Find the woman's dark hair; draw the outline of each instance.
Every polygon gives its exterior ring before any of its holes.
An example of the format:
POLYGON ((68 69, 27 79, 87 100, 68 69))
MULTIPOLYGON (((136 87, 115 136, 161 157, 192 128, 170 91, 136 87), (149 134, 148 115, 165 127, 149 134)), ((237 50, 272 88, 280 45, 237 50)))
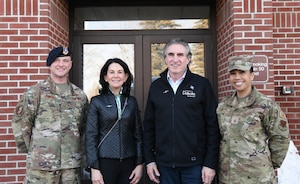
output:
POLYGON ((99 83, 100 83, 102 87, 103 88, 99 90, 99 93, 108 93, 109 89, 109 85, 108 82, 105 81, 104 76, 107 75, 108 69, 111 64, 114 63, 120 64, 124 70, 125 74, 128 74, 128 76, 127 80, 123 83, 122 88, 122 95, 127 96, 131 95, 130 94, 131 86, 133 80, 133 76, 129 69, 128 65, 122 60, 118 58, 111 58, 113 59, 108 59, 102 68, 100 74, 100 78, 99 83))

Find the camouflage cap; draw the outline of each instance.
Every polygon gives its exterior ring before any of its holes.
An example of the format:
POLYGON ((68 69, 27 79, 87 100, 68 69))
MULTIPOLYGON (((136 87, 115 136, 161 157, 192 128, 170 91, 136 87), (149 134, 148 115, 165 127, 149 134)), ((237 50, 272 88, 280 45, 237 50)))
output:
POLYGON ((66 47, 57 47, 53 49, 49 52, 49 53, 46 63, 47 66, 49 66, 54 62, 57 57, 71 56, 71 54, 68 48, 66 47))
POLYGON ((228 66, 228 70, 229 72, 236 69, 239 70, 245 71, 250 70, 250 69, 252 66, 253 60, 253 56, 251 55, 243 55, 239 56, 233 56, 228 59, 229 64, 228 66))

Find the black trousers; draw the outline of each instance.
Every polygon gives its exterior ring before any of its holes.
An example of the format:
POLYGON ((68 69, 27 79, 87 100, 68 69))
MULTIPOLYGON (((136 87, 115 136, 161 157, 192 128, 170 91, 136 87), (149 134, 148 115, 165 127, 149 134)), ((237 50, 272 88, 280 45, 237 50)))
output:
POLYGON ((130 181, 129 177, 135 167, 135 158, 119 159, 111 159, 101 158, 100 161, 100 170, 103 176, 105 184, 128 184, 131 182, 130 181))

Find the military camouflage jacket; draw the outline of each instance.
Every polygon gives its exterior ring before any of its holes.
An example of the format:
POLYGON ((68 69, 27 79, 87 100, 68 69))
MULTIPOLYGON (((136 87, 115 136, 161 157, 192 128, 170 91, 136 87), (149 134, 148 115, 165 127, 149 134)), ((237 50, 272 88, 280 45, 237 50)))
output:
POLYGON ((257 91, 256 87, 253 87, 252 92, 243 100, 239 103, 235 92, 233 96, 225 98, 218 106, 217 111, 221 135, 222 135, 221 144, 219 177, 220 183, 232 184, 251 183, 264 183, 273 184, 277 183, 274 168, 278 168, 283 161, 287 152, 289 144, 289 130, 287 120, 285 115, 277 104, 269 98, 257 91))
POLYGON ((13 131, 15 136, 15 140, 19 151, 24 153, 28 153, 27 158, 27 167, 43 170, 55 170, 80 167, 82 153, 80 142, 81 135, 84 133, 86 111, 88 103, 87 97, 81 89, 68 81, 69 87, 64 93, 48 78, 48 79, 29 88, 23 95, 23 96, 15 108, 12 124, 13 131))

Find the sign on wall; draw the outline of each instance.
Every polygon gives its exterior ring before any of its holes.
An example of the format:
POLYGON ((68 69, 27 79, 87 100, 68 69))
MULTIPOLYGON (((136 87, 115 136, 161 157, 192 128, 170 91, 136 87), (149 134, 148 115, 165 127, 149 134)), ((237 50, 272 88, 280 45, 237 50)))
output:
POLYGON ((269 79, 269 69, 268 60, 267 56, 261 55, 255 55, 253 59, 253 64, 254 78, 254 82, 267 82, 269 79))

